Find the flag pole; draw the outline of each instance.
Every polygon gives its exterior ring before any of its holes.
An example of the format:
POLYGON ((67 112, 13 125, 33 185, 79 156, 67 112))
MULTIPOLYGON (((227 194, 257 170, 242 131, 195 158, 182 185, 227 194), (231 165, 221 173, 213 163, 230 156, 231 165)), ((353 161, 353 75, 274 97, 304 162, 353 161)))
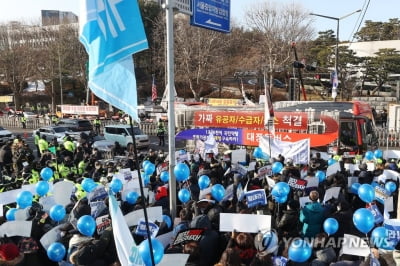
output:
MULTIPOLYGON (((270 91, 268 87, 267 86, 266 80, 265 69, 263 69, 264 91, 265 90, 264 95, 265 93, 264 114, 264 121, 265 119, 264 125, 265 123, 269 134, 268 142, 269 146, 269 153, 270 157, 272 156, 271 145, 271 136, 272 134, 269 121, 270 121, 271 116, 271 112, 270 109, 272 109, 272 114, 273 112, 272 99, 270 91)), ((272 127, 274 121, 272 119, 272 127)))
POLYGON ((139 159, 137 151, 135 136, 133 128, 132 118, 133 117, 129 116, 130 127, 132 134, 132 139, 134 150, 135 160, 135 164, 138 174, 139 183, 141 195, 141 202, 144 214, 147 236, 147 241, 149 242, 149 246, 152 264, 154 266, 155 264, 153 250, 151 239, 151 232, 149 227, 148 218, 145 199, 143 185, 142 180, 139 163, 138 159, 139 159))

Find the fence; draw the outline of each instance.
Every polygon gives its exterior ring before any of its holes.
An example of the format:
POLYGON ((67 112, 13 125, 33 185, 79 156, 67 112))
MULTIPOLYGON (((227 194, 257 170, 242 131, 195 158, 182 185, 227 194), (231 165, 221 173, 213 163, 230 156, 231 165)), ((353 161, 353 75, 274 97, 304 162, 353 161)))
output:
MULTIPOLYGON (((386 128, 382 128, 378 127, 376 130, 378 141, 380 147, 387 147, 385 146, 394 147, 400 147, 400 131, 396 131, 392 129, 387 130, 386 128)), ((18 118, 5 116, 0 118, 0 125, 7 128, 20 128, 23 126, 18 118)), ((51 125, 51 120, 44 118, 37 118, 35 119, 31 119, 27 121, 26 126, 27 129, 36 129, 40 127, 45 126, 51 125)), ((153 136, 157 134, 157 125, 154 123, 141 123, 139 126, 145 135, 153 135, 153 136)), ((118 121, 108 120, 104 120, 103 119, 101 129, 106 125, 114 124, 118 124, 118 121)))
MULTIPOLYGON (((1 117, 0 118, 0 125, 6 128, 22 128, 22 124, 19 117, 9 116, 11 117, 5 116, 1 117)), ((50 119, 46 118, 33 118, 35 119, 31 119, 27 120, 26 124, 26 128, 28 129, 32 129, 33 130, 39 128, 39 127, 48 126, 52 124, 50 119)), ((153 123, 141 123, 139 126, 145 135, 156 135, 157 133, 157 125, 153 123)), ((102 123, 101 129, 103 129, 105 125, 115 124, 119 124, 119 122, 118 121, 110 120, 103 120, 102 123)))

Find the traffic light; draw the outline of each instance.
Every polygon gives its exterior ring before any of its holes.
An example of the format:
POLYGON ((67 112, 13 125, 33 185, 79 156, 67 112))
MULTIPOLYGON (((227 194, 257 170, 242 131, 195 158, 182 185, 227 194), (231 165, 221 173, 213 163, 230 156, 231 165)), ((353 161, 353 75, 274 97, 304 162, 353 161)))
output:
POLYGON ((302 62, 296 61, 294 61, 293 66, 295 68, 304 68, 305 66, 302 62))

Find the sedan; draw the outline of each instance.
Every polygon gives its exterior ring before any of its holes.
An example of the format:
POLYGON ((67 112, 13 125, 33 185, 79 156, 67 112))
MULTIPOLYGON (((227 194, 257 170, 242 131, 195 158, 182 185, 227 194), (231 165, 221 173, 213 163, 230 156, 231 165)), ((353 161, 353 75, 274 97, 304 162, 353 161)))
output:
POLYGON ((15 136, 14 137, 13 133, 6 129, 0 126, 0 145, 4 144, 5 143, 10 140, 13 140, 15 136))
POLYGON ((56 138, 58 143, 62 144, 65 141, 63 140, 65 136, 69 135, 75 139, 78 138, 78 135, 70 130, 69 128, 61 126, 45 126, 33 131, 33 134, 36 135, 38 131, 40 137, 45 136, 47 141, 51 141, 54 138, 56 138))
POLYGON ((111 152, 115 145, 116 144, 112 141, 107 140, 102 136, 95 136, 93 139, 93 141, 92 148, 96 148, 100 151, 105 152, 111 152))

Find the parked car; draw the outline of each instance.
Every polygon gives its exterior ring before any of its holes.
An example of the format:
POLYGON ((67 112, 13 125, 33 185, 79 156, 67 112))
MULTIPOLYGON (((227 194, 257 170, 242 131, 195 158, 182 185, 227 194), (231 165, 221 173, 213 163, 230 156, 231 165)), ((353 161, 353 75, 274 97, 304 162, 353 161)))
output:
POLYGON ((38 115, 32 112, 25 111, 24 113, 23 111, 23 116, 28 120, 30 120, 38 118, 38 115))
POLYGON ((109 125, 104 127, 104 135, 105 139, 114 143, 119 142, 122 147, 127 147, 128 143, 133 143, 133 139, 132 137, 134 134, 135 138, 136 147, 140 149, 141 148, 145 148, 149 147, 150 142, 149 140, 149 136, 144 134, 138 126, 134 126, 132 131, 130 125, 109 125))
POLYGON ((15 138, 14 134, 8 130, 3 127, 0 126, 0 145, 2 145, 6 143, 7 141, 12 140, 15 138))
POLYGON ((60 119, 57 124, 57 125, 69 128, 71 131, 78 132, 82 132, 89 133, 93 130, 93 126, 91 122, 89 120, 85 119, 60 119))
POLYGON ((78 140, 79 139, 79 135, 75 132, 71 131, 69 128, 62 126, 46 126, 37 129, 33 131, 33 135, 36 135, 38 131, 40 136, 40 137, 45 136, 47 141, 51 141, 55 137, 60 144, 64 142, 64 138, 66 135, 70 135, 74 140, 78 140))
POLYGON ((106 140, 103 136, 98 135, 93 138, 93 141, 92 148, 96 148, 100 151, 105 152, 111 152, 115 145, 113 141, 106 140))

